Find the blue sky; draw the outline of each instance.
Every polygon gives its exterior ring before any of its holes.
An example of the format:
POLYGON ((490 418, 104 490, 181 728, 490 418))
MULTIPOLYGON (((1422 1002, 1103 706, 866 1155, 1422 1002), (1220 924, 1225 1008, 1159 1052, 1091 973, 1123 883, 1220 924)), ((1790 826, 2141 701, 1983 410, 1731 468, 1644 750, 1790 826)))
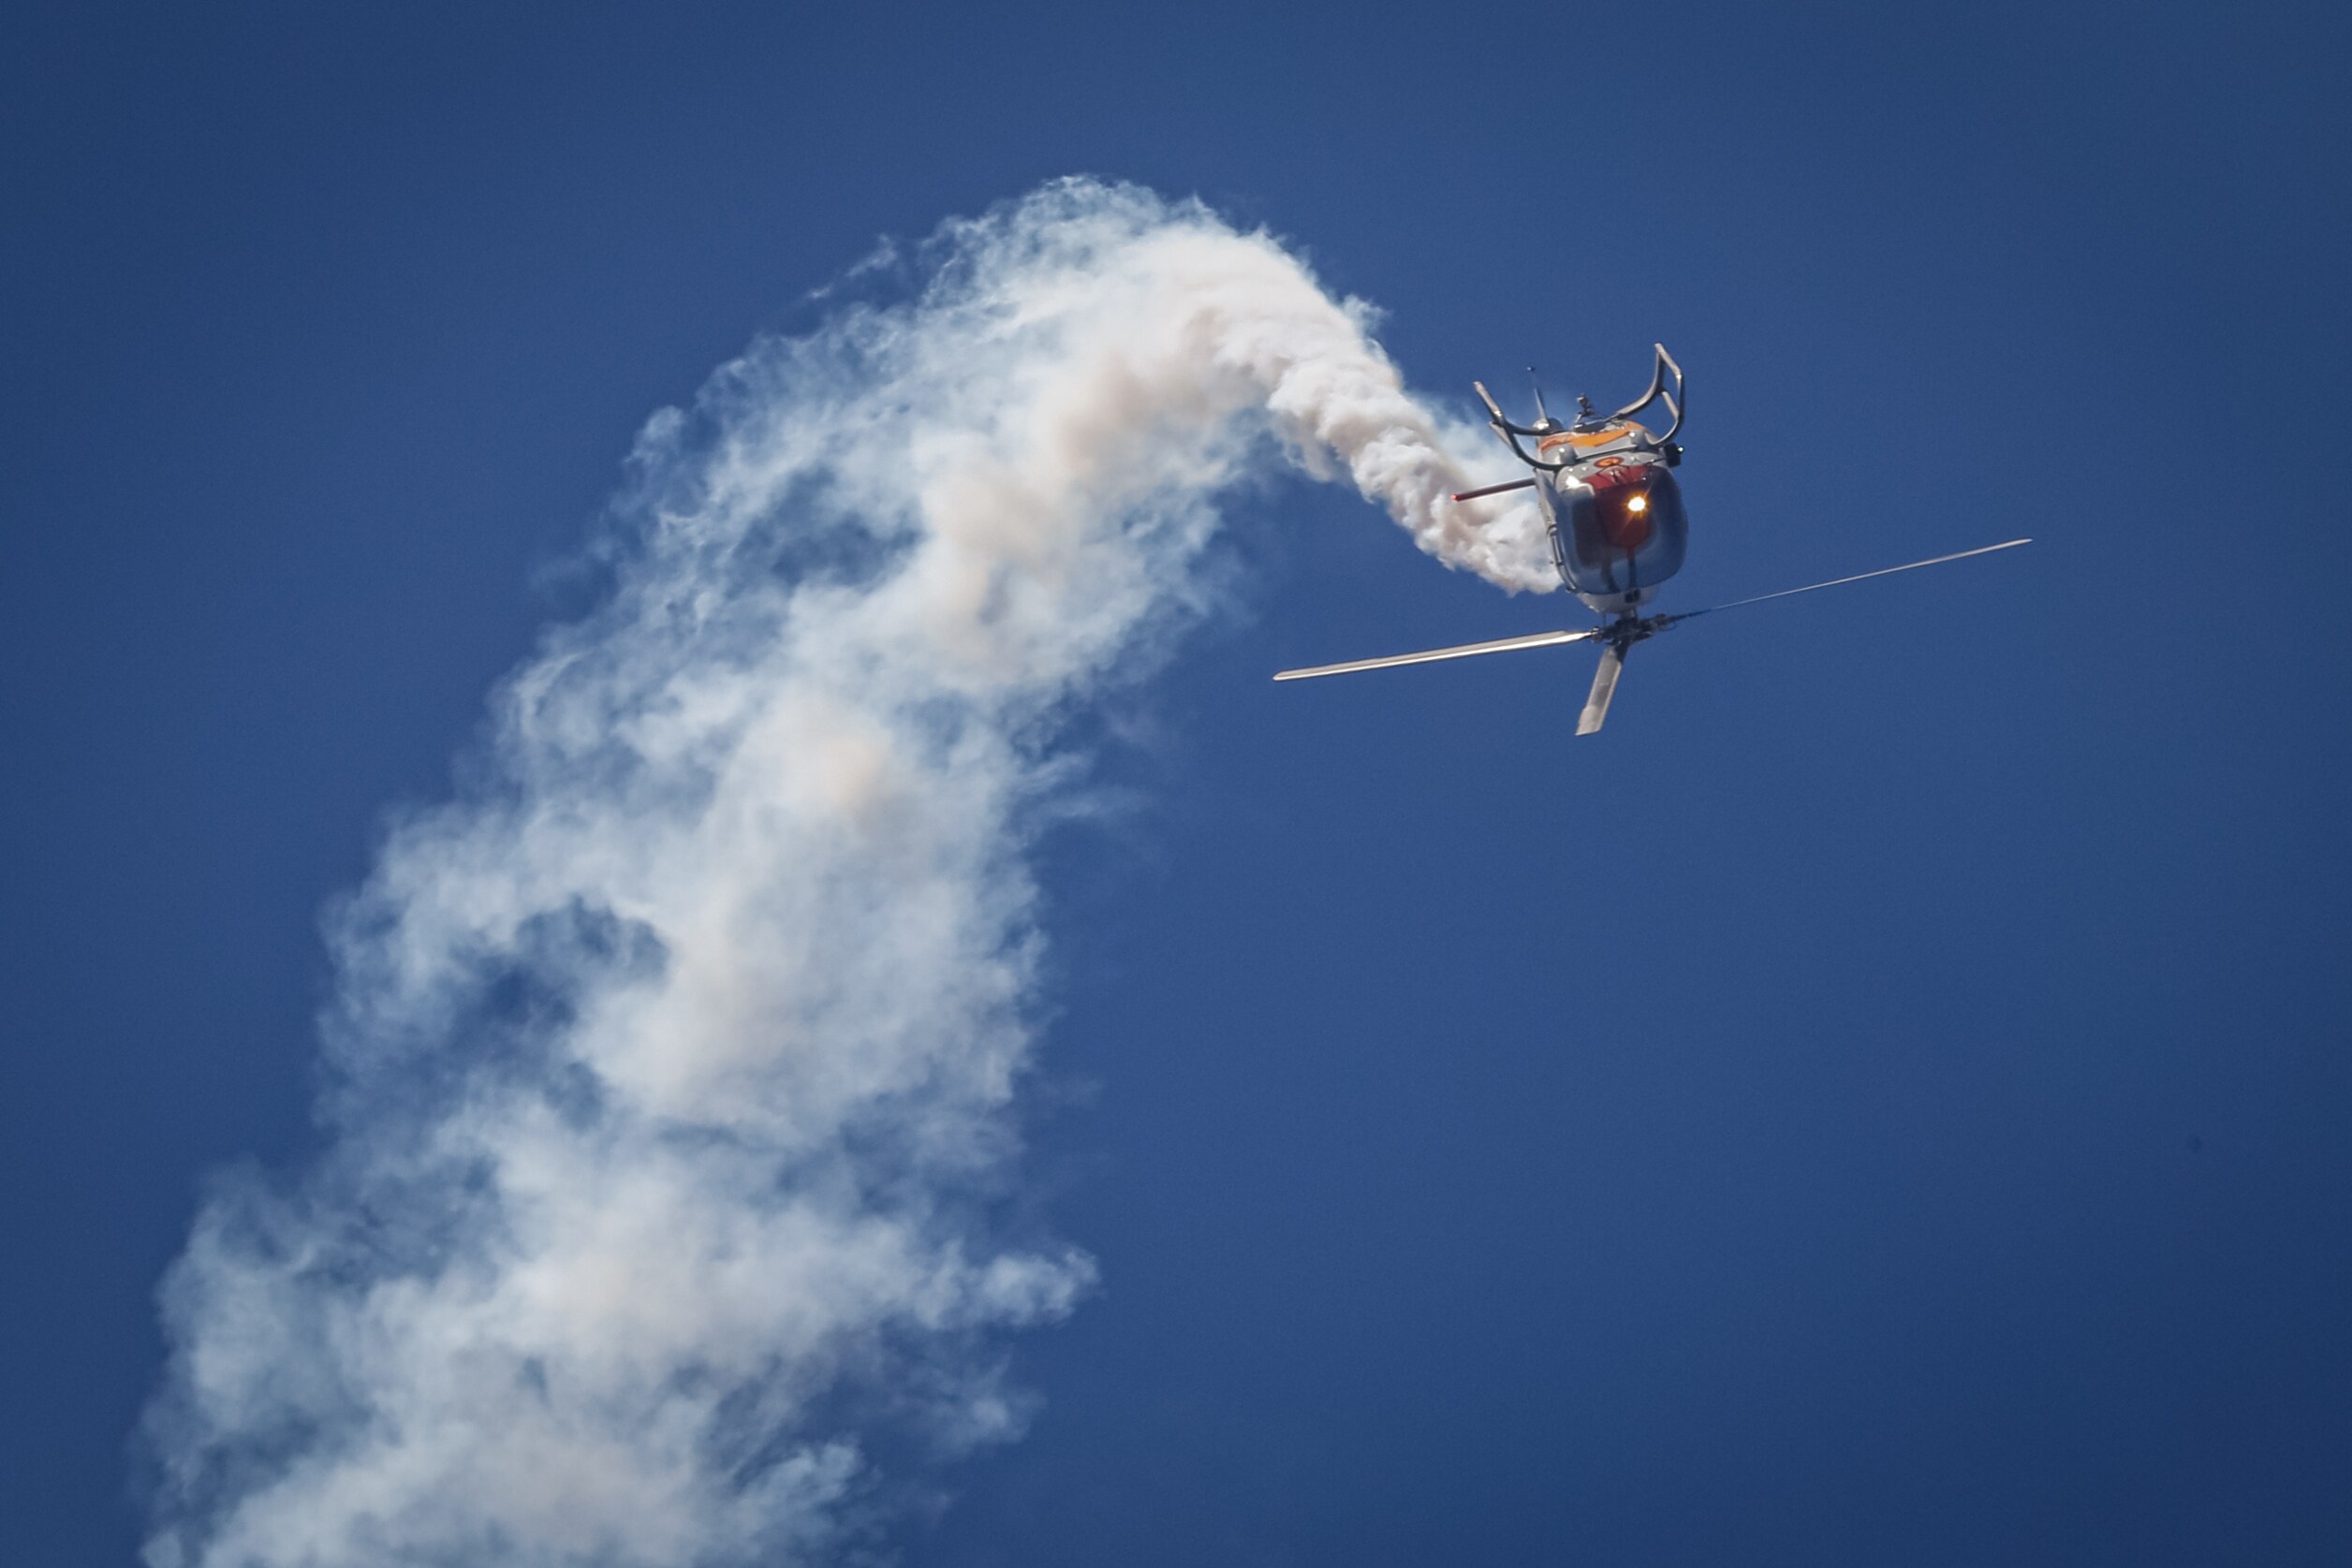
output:
POLYGON ((28 11, 6 24, 4 567, 7 1022, 0 1058, 7 1256, 0 1517, 26 1561, 127 1562, 142 1531, 125 1443, 164 1368, 153 1291, 224 1164, 295 1168, 312 1152, 323 904, 367 874, 388 808, 445 798, 492 684, 595 593, 574 561, 641 425, 762 331, 809 329, 807 295, 873 249, 1078 171, 1132 180, 1281 234, 1332 288, 1370 299, 1412 387, 1467 414, 1469 379, 1630 396, 1661 338, 1693 376, 1683 608, 2029 533, 2033 550, 1700 623, 1639 650, 1599 740, 1570 738, 1590 660, 1578 649, 1284 688, 1274 667, 1551 627, 1581 613, 1446 572, 1345 489, 1283 480, 1229 498, 1225 605, 1134 699, 1096 771, 1125 809, 1044 843, 1050 1025, 1026 1098, 1026 1189, 1102 1275, 1069 1322, 1002 1341, 1037 1409, 1026 1437, 936 1473, 944 1506, 903 1513, 886 1538, 909 1564, 1520 1562, 2327 1562, 2352 1546, 2352 1219, 2341 596, 2346 192, 2341 22, 2318 7, 1689 7, 1668 14, 1048 8, 816 15, 787 8, 97 7, 28 11))

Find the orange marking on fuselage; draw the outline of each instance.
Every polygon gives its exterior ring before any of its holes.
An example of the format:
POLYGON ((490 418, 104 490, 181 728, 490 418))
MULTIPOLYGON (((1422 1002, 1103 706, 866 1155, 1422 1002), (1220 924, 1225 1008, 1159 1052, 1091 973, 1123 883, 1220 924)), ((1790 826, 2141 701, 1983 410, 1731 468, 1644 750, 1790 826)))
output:
POLYGON ((1648 433, 1643 427, 1629 421, 1591 432, 1562 432, 1541 438, 1536 449, 1539 454, 1563 445, 1579 449, 1589 449, 1606 447, 1624 440, 1644 436, 1648 433))

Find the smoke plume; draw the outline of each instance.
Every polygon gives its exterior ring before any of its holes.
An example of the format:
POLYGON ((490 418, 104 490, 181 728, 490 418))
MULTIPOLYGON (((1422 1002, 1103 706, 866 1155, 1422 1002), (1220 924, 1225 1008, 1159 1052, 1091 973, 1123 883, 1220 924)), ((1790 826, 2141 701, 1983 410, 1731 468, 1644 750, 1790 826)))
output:
POLYGON ((1069 718, 1147 670, 1208 596, 1197 568, 1223 491, 1272 464, 1349 480, 1441 560, 1516 589, 1547 586, 1541 532, 1528 509, 1451 505, 1464 435, 1407 396, 1357 302, 1333 300, 1276 241, 1133 188, 1067 181, 933 238, 897 303, 840 306, 810 335, 763 341, 645 429, 618 513, 626 537, 605 608, 557 631, 497 691, 484 754, 452 803, 401 818, 368 882, 335 911, 321 1155, 299 1176, 221 1178, 163 1290, 172 1360, 148 1422, 160 1490, 153 1568, 331 1568, 358 1564, 786 1565, 840 1554, 889 1502, 885 1443, 935 1456, 1018 1434, 1024 1402, 1000 1380, 1000 1336, 1066 1315, 1093 1278, 1089 1259, 1022 1216, 1012 1101, 1030 1062, 1039 934, 1024 849, 1069 775, 1069 718))

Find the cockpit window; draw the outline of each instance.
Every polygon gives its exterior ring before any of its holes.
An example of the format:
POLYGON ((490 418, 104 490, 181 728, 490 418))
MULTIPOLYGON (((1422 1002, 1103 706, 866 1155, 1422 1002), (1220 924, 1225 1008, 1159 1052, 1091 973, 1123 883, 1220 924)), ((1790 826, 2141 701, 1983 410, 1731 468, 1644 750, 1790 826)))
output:
POLYGON ((1552 489, 1554 557, 1566 581, 1579 593, 1614 595, 1656 584, 1679 569, 1688 530, 1677 485, 1664 464, 1646 457, 1578 470, 1578 477, 1562 476, 1552 489))

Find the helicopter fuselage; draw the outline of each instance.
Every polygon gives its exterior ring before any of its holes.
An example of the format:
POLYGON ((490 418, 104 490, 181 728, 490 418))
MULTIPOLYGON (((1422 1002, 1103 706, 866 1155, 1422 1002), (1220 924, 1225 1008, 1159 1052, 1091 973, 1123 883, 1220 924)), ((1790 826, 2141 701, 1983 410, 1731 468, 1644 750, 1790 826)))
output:
POLYGON ((1565 585, 1596 613, 1632 616, 1682 567, 1687 545, 1688 519, 1671 469, 1677 449, 1630 420, 1611 419, 1542 432, 1537 441, 1536 491, 1547 520, 1554 563, 1565 585))

